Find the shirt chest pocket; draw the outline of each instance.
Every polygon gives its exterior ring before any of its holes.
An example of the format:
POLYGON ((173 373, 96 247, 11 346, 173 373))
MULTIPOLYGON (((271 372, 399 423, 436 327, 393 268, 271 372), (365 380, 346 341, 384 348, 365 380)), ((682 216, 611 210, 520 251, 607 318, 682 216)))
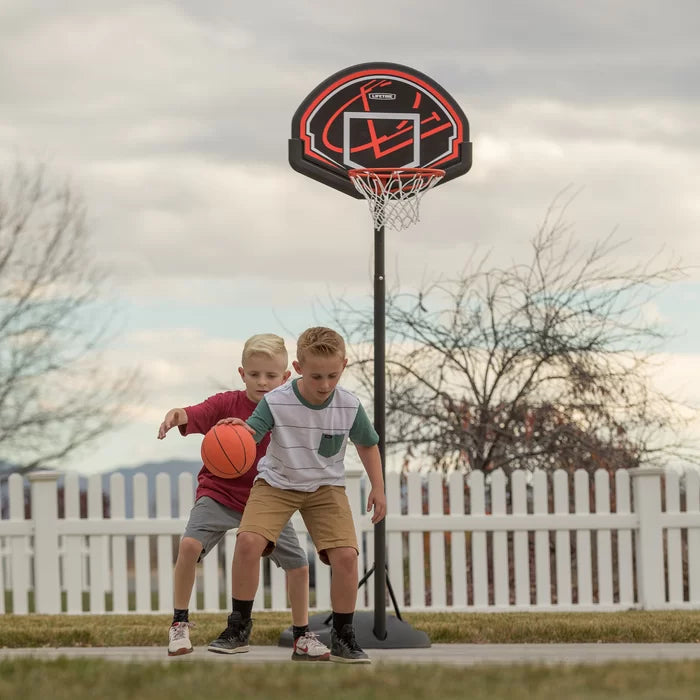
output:
POLYGON ((342 447, 345 435, 343 433, 339 434, 333 434, 325 433, 322 434, 318 450, 319 455, 327 458, 332 457, 338 453, 342 447))

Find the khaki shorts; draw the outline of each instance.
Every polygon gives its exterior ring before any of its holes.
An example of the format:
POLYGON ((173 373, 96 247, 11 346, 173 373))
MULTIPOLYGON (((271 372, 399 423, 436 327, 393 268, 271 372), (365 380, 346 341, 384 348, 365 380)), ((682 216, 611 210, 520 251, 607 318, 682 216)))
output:
POLYGON ((312 492, 280 489, 271 486, 262 479, 257 479, 251 490, 238 531, 256 533, 267 539, 269 543, 266 554, 273 550, 285 525, 295 511, 299 511, 321 560, 328 565, 326 550, 341 547, 351 547, 359 552, 352 514, 344 486, 322 486, 312 492))
MULTIPOLYGON (((207 496, 201 496, 195 503, 190 513, 189 519, 183 536, 192 538, 199 541, 202 545, 202 551, 197 561, 200 561, 218 544, 229 530, 238 528, 242 517, 242 513, 221 504, 207 496)), ((300 544, 292 524, 288 522, 279 535, 276 546, 270 558, 277 566, 285 571, 308 566, 308 556, 300 544)))

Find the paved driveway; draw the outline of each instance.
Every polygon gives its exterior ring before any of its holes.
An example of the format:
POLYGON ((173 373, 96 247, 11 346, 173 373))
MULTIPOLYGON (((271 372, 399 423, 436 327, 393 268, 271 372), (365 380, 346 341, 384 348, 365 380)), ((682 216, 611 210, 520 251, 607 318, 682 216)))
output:
MULTIPOLYGON (((614 661, 691 660, 700 659, 700 644, 533 644, 511 645, 489 644, 480 645, 466 644, 434 644, 428 649, 369 649, 368 653, 375 663, 419 664, 438 663, 465 666, 488 664, 511 665, 517 663, 548 664, 595 664, 614 661)), ((54 659, 59 657, 80 658, 101 658, 129 662, 193 663, 200 662, 244 664, 257 663, 277 663, 290 659, 291 649, 277 646, 254 646, 249 653, 226 655, 208 652, 204 647, 196 648, 192 654, 168 658, 165 647, 113 647, 0 649, 0 659, 27 657, 54 659)))

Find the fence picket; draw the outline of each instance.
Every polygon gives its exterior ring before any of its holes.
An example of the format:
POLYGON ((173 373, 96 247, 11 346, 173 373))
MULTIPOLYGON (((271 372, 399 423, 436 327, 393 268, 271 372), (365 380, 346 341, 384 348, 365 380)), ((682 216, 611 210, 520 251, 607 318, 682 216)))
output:
MULTIPOLYGON (((593 603, 592 586, 592 569, 591 536, 589 530, 576 530, 576 537, 577 587, 579 605, 589 605, 593 603)), ((575 513, 580 514, 590 513, 590 507, 589 476, 585 470, 578 470, 575 474, 574 480, 575 494, 575 513)))
MULTIPOLYGON (((425 579, 423 533, 419 532, 409 532, 409 570, 410 604, 411 608, 423 608, 425 604, 425 579)), ((423 496, 422 479, 419 473, 409 473, 407 477, 407 515, 421 515, 423 511, 422 500, 423 496)))
MULTIPOLYGON (((513 535, 513 561, 515 581, 515 604, 519 606, 528 606, 530 602, 530 580, 528 531, 515 531, 513 535)), ((514 471, 511 477, 511 501, 513 514, 524 514, 528 513, 527 502, 527 491, 526 476, 523 471, 514 471)))
MULTIPOLYGON (((464 531, 453 530, 449 533, 450 539, 451 584, 452 598, 452 607, 457 608, 466 608, 468 603, 467 594, 466 536, 464 531)), ((465 514, 464 489, 464 474, 454 471, 448 476, 449 498, 449 507, 450 515, 461 515, 465 514)))
MULTIPOLYGON (((157 572, 158 610, 165 613, 173 610, 173 576, 172 569, 173 549, 173 539, 171 534, 157 535, 157 572)), ((165 473, 159 473, 156 477, 156 518, 171 519, 171 497, 170 476, 165 473)))
MULTIPOLYGON (((556 529, 555 538, 556 581, 557 601, 557 606, 570 606, 572 602, 571 550, 570 535, 569 531, 556 529)), ((554 470, 553 478, 554 496, 554 514, 566 514, 570 513, 569 498, 569 485, 568 474, 563 470, 554 470)))
MULTIPOLYGON (((473 604, 476 609, 487 608, 489 601, 488 578, 487 532, 471 532, 471 567, 473 594, 473 604)), ((483 471, 476 471, 469 474, 467 480, 469 488, 470 514, 476 516, 485 515, 485 480, 483 471)))
MULTIPOLYGON (((134 562, 135 600, 136 612, 144 613, 151 611, 151 581, 149 535, 135 535, 134 540, 134 562)), ((133 476, 133 511, 135 519, 148 518, 148 483, 145 474, 139 472, 133 476)))
MULTIPOLYGON (((13 612, 25 615, 28 611, 28 598, 30 586, 30 579, 31 555, 28 536, 17 536, 10 539, 10 564, 13 612)), ((24 478, 18 474, 11 474, 8 480, 9 511, 10 521, 25 521, 24 486, 24 478)))
MULTIPOLYGON (((700 527, 688 527, 687 534, 688 564, 688 576, 689 598, 692 602, 700 599, 700 527)), ((700 473, 694 470, 688 470, 685 475, 686 483, 686 513, 695 515, 700 513, 700 473)))
MULTIPOLYGON (((85 537, 81 535, 63 535, 62 540, 63 555, 62 560, 63 586, 66 591, 66 609, 69 614, 76 614, 82 612, 83 608, 82 599, 85 579, 83 575, 86 559, 84 559, 85 537)), ((64 482, 64 514, 66 518, 80 519, 80 490, 79 477, 77 473, 70 473, 65 475, 64 482)))
MULTIPOLYGON (((445 542, 445 532, 431 532, 429 537, 430 547, 430 606, 445 608, 447 599, 446 594, 445 542)), ((428 507, 430 515, 439 515, 444 516, 444 498, 443 491, 444 481, 441 473, 431 472, 428 478, 428 507)))
MULTIPOLYGON (((549 530, 535 530, 534 540, 535 544, 535 570, 536 592, 536 605, 547 606, 552 603, 551 594, 550 549, 549 530)), ((533 474, 533 513, 537 515, 546 515, 548 511, 548 486, 547 473, 542 470, 535 470, 533 474)))
MULTIPOLYGON (((117 613, 127 613, 129 609, 128 592, 128 565, 126 536, 122 535, 114 535, 111 542, 112 550, 112 575, 113 603, 112 610, 117 613)), ((111 518, 118 519, 124 519, 126 512, 125 489, 125 480, 123 474, 115 473, 110 476, 110 510, 111 518)))
MULTIPOLYGON (((603 528, 596 531, 596 536, 598 595, 598 603, 605 605, 613 605, 612 548, 611 530, 603 528)), ((610 483, 608 471, 600 469, 595 472, 594 478, 595 490, 595 512, 608 514, 610 510, 610 483)))
MULTIPOLYGON (((617 533, 618 547, 618 576, 619 604, 628 607, 634 604, 633 554, 632 533, 630 529, 619 529, 617 533)), ((626 470, 618 470, 615 475, 616 513, 623 516, 631 513, 631 484, 629 474, 626 470)))
MULTIPOLYGON (((509 603, 510 588, 509 583, 509 573, 508 554, 507 531, 495 531, 492 536, 493 585, 494 589, 494 604, 498 607, 507 607, 509 603)), ((506 515, 506 479, 503 470, 499 469, 492 473, 490 486, 492 510, 493 515, 506 515)))
MULTIPOLYGON (((667 528, 666 533, 667 557, 667 576, 668 598, 671 603, 679 603, 683 601, 683 575, 681 544, 681 528, 667 528)), ((668 471, 665 476, 665 513, 680 513, 680 495, 679 474, 674 471, 668 471)))
MULTIPOLYGON (((105 562, 106 556, 105 539, 103 535, 93 534, 88 536, 89 566, 89 594, 90 612, 95 613, 105 613, 105 595, 106 583, 105 579, 106 571, 105 562)), ((88 477, 88 518, 93 521, 103 520, 103 506, 102 477, 98 474, 88 477)))

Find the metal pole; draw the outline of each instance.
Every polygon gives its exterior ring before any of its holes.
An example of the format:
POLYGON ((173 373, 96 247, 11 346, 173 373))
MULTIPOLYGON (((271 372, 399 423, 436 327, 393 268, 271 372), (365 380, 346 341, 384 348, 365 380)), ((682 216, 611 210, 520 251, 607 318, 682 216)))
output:
MULTIPOLYGON (((374 256, 375 264, 374 287, 374 422, 379 438, 379 449, 382 467, 382 474, 385 478, 385 294, 384 225, 374 229, 374 256)), ((374 594, 375 604, 373 633, 376 638, 382 640, 386 638, 386 564, 385 541, 385 521, 383 520, 374 526, 374 594)))

